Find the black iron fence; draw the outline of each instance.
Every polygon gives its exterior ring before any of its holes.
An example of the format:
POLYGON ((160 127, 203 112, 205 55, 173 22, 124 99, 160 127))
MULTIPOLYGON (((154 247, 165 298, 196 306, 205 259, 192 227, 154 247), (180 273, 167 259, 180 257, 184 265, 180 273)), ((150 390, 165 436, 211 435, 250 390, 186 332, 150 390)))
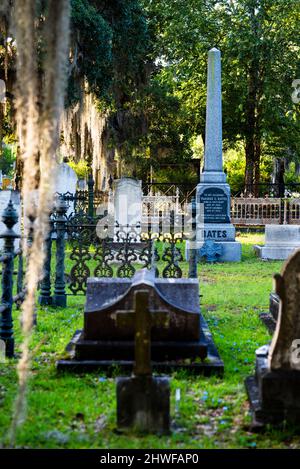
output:
POLYGON ((97 209, 100 205, 108 202, 108 192, 94 189, 94 181, 90 174, 87 183, 87 190, 78 190, 74 193, 66 192, 62 194, 60 193, 56 193, 56 196, 62 198, 68 205, 72 207, 72 212, 77 213, 86 213, 92 218, 96 216, 97 209))
MULTIPOLYGON (((68 295, 85 295, 87 280, 90 276, 101 277, 133 277, 136 270, 142 268, 155 269, 156 275, 166 278, 179 278, 184 276, 197 277, 197 265, 195 256, 190 256, 188 269, 186 264, 182 265, 184 259, 185 241, 195 236, 196 225, 195 220, 191 225, 194 235, 177 229, 176 225, 185 226, 175 218, 174 212, 170 214, 169 231, 165 231, 165 220, 160 219, 154 228, 151 224, 138 224, 134 226, 105 223, 107 219, 91 217, 82 211, 67 218, 68 205, 64 199, 60 197, 55 212, 51 217, 51 231, 45 243, 46 254, 46 260, 44 268, 44 277, 40 285, 39 303, 43 305, 66 306, 68 295)), ((193 221, 196 216, 194 204, 193 221)))
POLYGON ((11 200, 2 215, 2 220, 5 225, 5 229, 0 235, 0 237, 3 241, 3 246, 2 253, 0 257, 0 264, 2 265, 1 280, 1 285, 2 289, 1 293, 0 316, 0 337, 1 345, 4 345, 5 352, 5 356, 9 358, 14 357, 14 336, 12 312, 13 304, 19 305, 24 298, 25 292, 23 285, 23 257, 21 248, 15 249, 15 241, 21 237, 12 229, 19 219, 16 211, 13 206, 11 200), (15 271, 15 261, 17 261, 17 267, 15 271), (13 279, 16 274, 16 281, 13 279))
POLYGON ((240 197, 252 195, 254 197, 277 198, 281 198, 294 197, 300 195, 300 183, 284 182, 280 183, 276 183, 262 182, 262 183, 250 185, 246 184, 242 190, 237 192, 232 192, 233 197, 240 197))

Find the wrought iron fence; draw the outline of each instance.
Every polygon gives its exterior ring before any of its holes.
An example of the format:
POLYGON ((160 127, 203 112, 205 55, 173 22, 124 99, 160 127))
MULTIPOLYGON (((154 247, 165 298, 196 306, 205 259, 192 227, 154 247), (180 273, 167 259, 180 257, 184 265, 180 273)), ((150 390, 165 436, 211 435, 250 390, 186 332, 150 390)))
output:
POLYGON ((256 184, 250 185, 246 184, 243 189, 244 190, 231 194, 235 197, 243 197, 243 194, 252 194, 253 197, 273 198, 292 198, 298 196, 300 193, 300 183, 292 183, 294 182, 284 183, 286 182, 276 183, 263 182, 256 184))
MULTIPOLYGON (((247 196, 231 197, 231 219, 233 224, 245 226, 263 226, 267 224, 300 224, 300 198, 290 196, 300 191, 300 184, 292 184, 286 185, 286 197, 273 197, 275 189, 272 184, 260 184, 260 192, 265 195, 260 197, 247 196)), ((150 216, 158 221, 161 216, 169 216, 173 211, 178 215, 186 213, 188 205, 194 197, 196 193, 196 185, 184 184, 178 185, 171 183, 145 183, 143 187, 142 208, 142 223, 150 216)), ((78 191, 74 194, 65 193, 60 195, 72 208, 68 214, 71 218, 74 214, 86 213, 92 218, 96 217, 97 209, 99 205, 107 203, 109 199, 109 193, 98 191, 95 192, 93 188, 93 180, 90 178, 88 182, 88 190, 84 191, 78 191)))
POLYGON ((157 197, 155 198, 164 197, 171 197, 175 200, 178 205, 183 205, 192 201, 192 198, 195 197, 197 185, 188 183, 169 183, 165 182, 159 183, 155 182, 149 183, 143 183, 143 194, 145 198, 150 197, 157 197))
POLYGON ((286 201, 286 206, 285 210, 286 216, 285 214, 286 223, 291 224, 300 224, 300 198, 296 198, 286 201))
POLYGON ((0 323, 0 342, 4 344, 6 357, 10 358, 14 356, 14 336, 12 312, 13 304, 19 305, 25 297, 25 291, 23 287, 23 261, 22 248, 15 249, 15 242, 20 236, 12 229, 19 219, 16 211, 13 206, 11 200, 1 216, 6 228, 0 235, 0 238, 3 239, 3 246, 2 253, 0 257, 0 262, 2 266, 1 279, 1 286, 0 323), (17 271, 14 270, 15 259, 17 262, 17 271), (14 280, 14 273, 17 277, 16 282, 14 280), (16 288, 14 288, 14 283, 16 283, 16 288))
POLYGON ((87 213, 90 217, 94 217, 96 215, 97 209, 100 205, 108 202, 109 194, 107 191, 94 190, 94 180, 90 174, 87 183, 88 190, 77 190, 76 193, 64 192, 66 193, 56 193, 56 197, 62 198, 68 205, 69 211, 70 211, 69 216, 72 216, 76 213, 87 213))
POLYGON ((284 216, 282 204, 282 199, 258 198, 231 198, 231 220, 233 224, 240 225, 255 225, 278 224, 282 223, 284 216))
MULTIPOLYGON (((41 305, 66 306, 68 295, 85 295, 87 279, 92 276, 101 277, 133 277, 136 270, 142 268, 155 269, 156 275, 168 278, 179 278, 185 276, 197 276, 196 258, 191 255, 189 261, 189 269, 183 268, 185 241, 191 234, 176 229, 176 225, 184 226, 181 221, 178 225, 173 211, 170 215, 169 232, 164 231, 165 224, 161 218, 154 226, 147 223, 138 224, 134 226, 107 223, 105 218, 92 217, 82 211, 70 217, 66 216, 68 206, 65 199, 60 197, 55 212, 51 217, 51 232, 47 238, 45 247, 47 254, 44 269, 44 277, 41 283, 39 301, 41 305)), ((191 229, 197 229, 194 222, 191 229)), ((195 207, 192 215, 195 219, 195 207)))
POLYGON ((257 198, 250 197, 246 198, 231 198, 231 220, 233 224, 241 226, 263 226, 267 224, 300 224, 300 198, 257 198))

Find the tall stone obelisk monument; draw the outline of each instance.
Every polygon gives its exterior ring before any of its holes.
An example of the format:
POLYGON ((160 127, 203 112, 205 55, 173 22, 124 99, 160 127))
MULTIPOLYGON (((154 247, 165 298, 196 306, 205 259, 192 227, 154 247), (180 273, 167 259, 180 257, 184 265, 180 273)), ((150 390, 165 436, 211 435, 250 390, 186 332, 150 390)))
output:
POLYGON ((235 241, 235 229, 230 220, 230 188, 226 181, 226 176, 223 170, 222 143, 222 103, 221 80, 221 52, 217 49, 213 48, 208 53, 207 96, 206 121, 205 151, 204 158, 204 169, 200 177, 200 182, 197 187, 197 202, 203 204, 204 212, 204 226, 200 227, 197 233, 198 242, 212 240, 222 247, 219 261, 239 261, 241 258, 241 244, 235 241))

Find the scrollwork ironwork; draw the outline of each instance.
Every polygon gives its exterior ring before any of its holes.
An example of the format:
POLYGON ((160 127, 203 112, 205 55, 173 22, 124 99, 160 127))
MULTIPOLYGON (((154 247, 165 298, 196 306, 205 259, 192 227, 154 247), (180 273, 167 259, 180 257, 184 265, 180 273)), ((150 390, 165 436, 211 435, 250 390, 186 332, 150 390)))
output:
POLYGON ((79 292, 86 293, 86 286, 88 277, 90 277, 90 269, 87 263, 92 257, 89 251, 90 245, 75 241, 73 245, 72 251, 69 259, 76 262, 71 269, 69 276, 69 288, 74 295, 78 294, 79 292))
POLYGON ((178 243, 182 242, 182 234, 178 235, 173 233, 171 233, 164 236, 163 240, 166 245, 162 256, 163 261, 167 262, 167 266, 163 268, 162 275, 165 278, 181 278, 183 274, 181 269, 178 264, 178 263, 183 261, 183 256, 181 250, 177 245, 178 243))
POLYGON ((113 277, 113 268, 108 264, 114 260, 114 255, 110 245, 109 240, 104 239, 101 243, 97 245, 95 253, 93 259, 97 261, 97 265, 94 271, 94 277, 113 277))

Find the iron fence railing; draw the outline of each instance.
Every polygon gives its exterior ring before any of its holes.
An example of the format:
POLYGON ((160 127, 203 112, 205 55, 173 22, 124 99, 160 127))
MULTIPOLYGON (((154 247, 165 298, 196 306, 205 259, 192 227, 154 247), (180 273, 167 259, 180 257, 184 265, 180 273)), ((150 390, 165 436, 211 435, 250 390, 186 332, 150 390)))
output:
POLYGON ((16 211, 13 206, 11 200, 1 216, 6 228, 0 235, 0 238, 3 239, 3 246, 2 253, 0 257, 0 264, 2 265, 1 280, 1 291, 0 318, 0 339, 1 343, 4 347, 6 357, 10 358, 14 356, 14 333, 12 313, 13 303, 19 305, 25 297, 25 290, 23 287, 23 257, 21 248, 15 249, 15 241, 21 237, 12 229, 19 219, 16 211), (16 273, 17 277, 16 282, 16 294, 14 294, 14 262, 16 258, 18 261, 18 265, 16 273))
MULTIPOLYGON (((197 275, 196 257, 191 255, 189 259, 189 266, 186 272, 180 263, 184 260, 185 242, 187 238, 194 239, 191 234, 177 229, 177 225, 184 228, 184 224, 171 213, 168 233, 164 229, 166 225, 161 218, 155 226, 151 225, 139 224, 132 226, 115 223, 109 225, 103 220, 100 236, 99 231, 99 218, 92 218, 87 214, 82 212, 75 214, 71 218, 66 216, 68 207, 65 200, 60 198, 55 211, 51 217, 51 231, 45 242, 46 258, 44 269, 44 276, 40 285, 39 303, 43 305, 66 306, 68 295, 85 295, 88 276, 103 277, 133 277, 136 270, 142 268, 155 269, 156 275, 168 278, 179 278, 185 276, 193 277, 197 275)), ((195 204, 193 205, 191 229, 195 230, 196 224, 192 222, 196 219, 195 204)))

